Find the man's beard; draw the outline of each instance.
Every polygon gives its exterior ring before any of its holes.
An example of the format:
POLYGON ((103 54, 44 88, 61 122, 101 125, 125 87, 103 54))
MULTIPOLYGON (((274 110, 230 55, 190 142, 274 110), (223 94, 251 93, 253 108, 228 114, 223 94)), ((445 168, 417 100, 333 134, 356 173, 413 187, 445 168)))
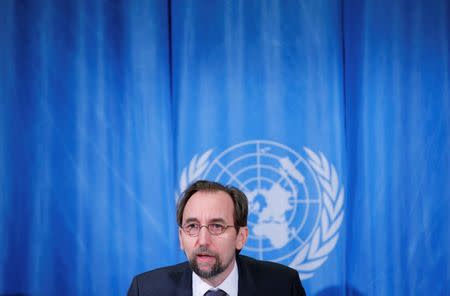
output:
POLYGON ((204 247, 201 247, 195 251, 191 259, 190 260, 190 264, 193 271, 201 278, 208 279, 213 278, 225 271, 231 263, 233 261, 231 260, 224 265, 223 265, 219 255, 211 251, 204 247), (213 266, 208 270, 201 270, 197 262, 197 256, 200 254, 207 255, 215 258, 215 262, 213 266))

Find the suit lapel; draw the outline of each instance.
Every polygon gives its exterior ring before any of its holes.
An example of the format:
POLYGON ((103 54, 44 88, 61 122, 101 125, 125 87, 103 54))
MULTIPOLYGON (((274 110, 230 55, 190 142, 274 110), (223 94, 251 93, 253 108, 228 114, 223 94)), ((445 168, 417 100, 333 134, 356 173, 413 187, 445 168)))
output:
POLYGON ((178 270, 174 271, 170 274, 170 278, 173 280, 174 284, 175 295, 178 296, 192 296, 192 271, 190 267, 189 268, 189 263, 186 263, 181 266, 178 270))
POLYGON ((256 293, 256 284, 252 275, 248 269, 248 267, 245 261, 245 257, 237 255, 236 260, 238 268, 239 277, 238 282, 238 296, 255 295, 256 293))

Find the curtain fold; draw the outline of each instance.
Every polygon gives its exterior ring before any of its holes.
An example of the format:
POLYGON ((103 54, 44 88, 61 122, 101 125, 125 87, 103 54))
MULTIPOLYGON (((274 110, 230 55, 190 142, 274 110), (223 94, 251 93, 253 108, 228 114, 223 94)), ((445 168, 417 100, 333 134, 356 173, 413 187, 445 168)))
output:
POLYGON ((2 77, 1 118, 2 136, 1 140, 2 214, 0 294, 22 293, 26 295, 107 295, 124 294, 132 274, 163 262, 174 263, 176 233, 165 229, 176 229, 173 217, 160 208, 172 212, 175 204, 167 197, 172 195, 173 148, 169 76, 168 12, 166 2, 43 1, 35 2, 3 1, 1 5, 2 33, 2 77))
POLYGON ((435 1, 429 4, 422 1, 393 1, 371 2, 347 1, 345 5, 346 99, 348 162, 350 166, 348 179, 356 181, 354 186, 349 186, 349 214, 352 219, 348 219, 347 253, 352 255, 353 264, 346 267, 351 282, 363 283, 360 290, 376 291, 381 294, 403 295, 420 295, 432 291, 442 296, 448 292, 449 273, 445 263, 448 259, 448 231, 449 219, 446 214, 450 206, 449 167, 449 76, 448 1, 435 1), (367 272, 360 272, 363 265, 367 268, 367 272))

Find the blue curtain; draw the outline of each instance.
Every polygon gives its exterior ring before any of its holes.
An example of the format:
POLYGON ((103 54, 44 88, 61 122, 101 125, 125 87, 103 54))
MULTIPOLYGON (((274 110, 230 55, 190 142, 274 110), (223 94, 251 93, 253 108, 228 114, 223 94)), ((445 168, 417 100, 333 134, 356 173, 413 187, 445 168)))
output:
POLYGON ((351 283, 364 283, 359 290, 382 295, 425 295, 431 291, 437 295, 448 295, 450 288, 450 233, 449 229, 450 195, 450 38, 450 5, 448 1, 375 1, 371 2, 349 1, 344 4, 344 32, 345 62, 347 173, 348 187, 346 254, 347 262, 345 270, 351 283))
POLYGON ((28 1, 2 0, 0 10, 0 295, 125 295, 133 274, 186 260, 179 248, 175 215, 176 196, 194 179, 207 178, 241 187, 249 196, 251 211, 249 218, 250 236, 244 254, 289 265, 298 270, 308 295, 447 295, 450 288, 450 42, 450 4, 446 1, 371 1, 367 0, 317 1, 28 1))

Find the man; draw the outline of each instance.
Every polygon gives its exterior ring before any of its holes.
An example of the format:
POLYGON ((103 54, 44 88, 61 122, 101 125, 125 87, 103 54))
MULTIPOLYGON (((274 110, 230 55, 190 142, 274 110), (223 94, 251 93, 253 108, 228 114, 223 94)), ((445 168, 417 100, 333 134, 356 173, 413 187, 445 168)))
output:
POLYGON ((285 266, 275 263, 256 260, 239 254, 240 250, 244 247, 248 237, 247 217, 248 213, 248 202, 244 193, 237 188, 225 186, 215 182, 201 180, 194 183, 184 192, 177 205, 177 222, 179 226, 179 236, 180 246, 186 254, 188 262, 147 272, 137 276, 133 280, 128 292, 128 296, 136 296, 191 295, 195 296, 216 295, 242 296, 247 295, 306 295, 299 278, 297 271, 285 266))

